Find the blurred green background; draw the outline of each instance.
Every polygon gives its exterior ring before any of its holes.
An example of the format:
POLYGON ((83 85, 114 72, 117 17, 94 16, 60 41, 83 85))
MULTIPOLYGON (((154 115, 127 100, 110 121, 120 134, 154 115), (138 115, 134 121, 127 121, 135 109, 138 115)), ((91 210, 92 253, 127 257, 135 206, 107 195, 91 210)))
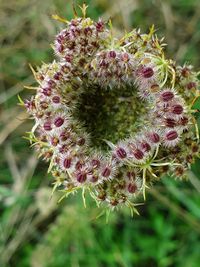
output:
MULTIPOLYGON (((186 181, 175 180, 165 177, 147 193, 147 202, 138 208, 141 215, 132 217, 126 209, 111 214, 107 224, 104 216, 91 200, 87 197, 87 208, 83 207, 82 200, 79 194, 70 197, 58 205, 57 201, 60 196, 58 191, 50 200, 53 179, 46 172, 47 167, 44 162, 38 160, 33 150, 30 150, 28 141, 22 138, 25 132, 30 130, 33 122, 27 118, 24 110, 17 106, 17 93, 24 97, 31 95, 29 90, 24 91, 22 86, 33 84, 33 78, 28 64, 39 65, 43 62, 51 62, 54 56, 50 44, 53 40, 55 34, 63 25, 52 19, 51 14, 56 14, 69 18, 73 17, 72 1, 62 0, 0 0, 0 66, 1 70, 0 79, 0 193, 0 267, 7 267, 113 267, 149 267, 153 266, 200 267, 200 160, 196 162, 186 181)), ((166 37, 167 49, 167 54, 182 64, 187 61, 196 67, 200 68, 200 0, 194 0, 93 0, 84 1, 89 4, 88 15, 97 20, 99 16, 105 19, 112 18, 115 33, 118 35, 125 30, 130 30, 134 27, 139 27, 145 33, 151 25, 155 24, 158 35, 166 37)))

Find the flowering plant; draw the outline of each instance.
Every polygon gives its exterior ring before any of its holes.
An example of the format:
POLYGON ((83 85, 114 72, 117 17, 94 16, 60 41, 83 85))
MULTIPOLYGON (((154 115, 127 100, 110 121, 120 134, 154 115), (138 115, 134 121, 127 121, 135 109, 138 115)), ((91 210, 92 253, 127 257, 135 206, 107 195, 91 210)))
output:
POLYGON ((83 16, 74 18, 70 21, 53 16, 64 23, 66 27, 57 35, 53 46, 57 59, 49 64, 44 64, 36 71, 31 67, 38 85, 34 96, 22 103, 35 121, 35 125, 29 134, 29 138, 38 151, 40 156, 49 162, 49 170, 55 178, 54 189, 59 188, 63 190, 65 196, 78 190, 88 191, 97 204, 106 203, 111 209, 124 205, 130 207, 132 211, 136 211, 134 201, 139 194, 143 194, 145 200, 145 189, 165 174, 182 178, 187 177, 187 171, 192 163, 199 154, 199 137, 195 105, 199 96, 198 85, 199 87, 198 74, 190 65, 177 66, 174 61, 165 58, 163 39, 159 40, 152 26, 148 34, 142 34, 136 28, 119 39, 114 37, 111 22, 106 23, 101 20, 95 22, 86 16, 86 6, 82 5, 83 16))

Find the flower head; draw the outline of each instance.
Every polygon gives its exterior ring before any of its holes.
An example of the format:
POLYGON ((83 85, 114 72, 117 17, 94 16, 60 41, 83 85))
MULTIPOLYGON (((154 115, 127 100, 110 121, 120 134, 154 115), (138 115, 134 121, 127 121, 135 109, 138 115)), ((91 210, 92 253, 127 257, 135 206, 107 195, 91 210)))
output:
POLYGON ((130 200, 135 199, 141 192, 145 196, 145 188, 156 178, 161 178, 164 173, 184 176, 191 163, 198 154, 198 137, 197 126, 191 109, 198 86, 197 73, 193 71, 191 67, 175 67, 173 61, 165 59, 162 45, 156 47, 153 42, 154 38, 151 32, 149 35, 141 34, 136 30, 118 40, 113 37, 105 22, 101 20, 95 22, 85 17, 72 19, 60 33, 55 37, 54 50, 59 59, 49 64, 45 64, 36 72, 35 76, 39 84, 36 94, 24 103, 28 113, 35 119, 35 125, 31 133, 31 140, 35 145, 41 156, 50 163, 49 169, 58 181, 57 186, 63 187, 67 194, 80 188, 89 190, 96 202, 104 202, 113 207, 125 204, 130 207, 130 200))

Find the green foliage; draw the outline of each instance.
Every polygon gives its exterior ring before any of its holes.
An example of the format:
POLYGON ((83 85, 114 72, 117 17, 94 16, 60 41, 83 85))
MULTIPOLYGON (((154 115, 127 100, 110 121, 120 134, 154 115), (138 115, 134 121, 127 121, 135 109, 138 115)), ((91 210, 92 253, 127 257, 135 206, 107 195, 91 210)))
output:
MULTIPOLYGON (((63 18, 73 18, 73 12, 71 7, 72 1, 55 0, 43 1, 35 0, 5 1, 1 0, 0 5, 0 40, 2 45, 0 53, 1 61, 1 81, 0 102, 1 106, 0 125, 0 167, 0 267, 58 267, 71 266, 114 267, 118 266, 129 267, 135 266, 162 267, 174 266, 179 267, 198 267, 200 260, 200 194, 200 161, 197 160, 188 176, 188 181, 181 181, 165 178, 157 185, 156 189, 149 190, 147 203, 139 207, 140 216, 131 217, 128 209, 110 214, 107 225, 105 214, 101 216, 100 211, 86 198, 88 208, 84 209, 81 197, 64 199, 60 205, 56 205, 60 195, 56 195, 51 200, 52 179, 45 174, 46 167, 43 162, 39 163, 33 152, 31 152, 27 141, 21 137, 31 128, 32 122, 26 119, 21 107, 16 107, 18 93, 24 97, 29 95, 29 90, 23 91, 23 85, 32 85, 32 75, 27 63, 34 65, 40 65, 42 61, 51 61, 53 55, 49 43, 56 32, 63 25, 51 19, 51 14, 57 14, 63 18)), ((140 26, 146 32, 151 24, 155 24, 158 34, 166 37, 168 45, 167 50, 169 56, 174 57, 181 63, 187 61, 199 68, 200 56, 199 52, 200 36, 199 0, 158 1, 140 0, 142 1, 128 0, 92 0, 84 2, 90 5, 88 13, 93 19, 101 16, 105 19, 112 18, 115 33, 140 26)), ((195 109, 199 107, 199 98, 195 104, 195 109)))
POLYGON ((198 97, 194 103, 192 108, 198 110, 200 109, 200 97, 198 97))
POLYGON ((174 263, 174 266, 198 266, 198 262, 199 258, 198 251, 200 244, 198 244, 198 237, 195 232, 189 230, 176 216, 168 214, 167 209, 163 210, 157 206, 155 201, 152 201, 154 208, 142 210, 148 218, 148 224, 144 216, 132 218, 127 219, 127 215, 123 212, 119 214, 111 214, 108 224, 105 224, 105 218, 94 219, 95 210, 83 210, 81 205, 68 205, 49 229, 42 242, 36 248, 32 256, 32 262, 33 266, 56 267, 64 267, 66 263, 70 266, 132 266, 133 262, 137 266, 170 266, 174 263), (196 245, 194 252, 189 248, 187 244, 193 241, 196 245), (185 251, 184 258, 180 257, 181 251, 185 251), (177 230, 175 224, 180 224, 177 230), (75 206, 76 212, 74 211, 75 206))

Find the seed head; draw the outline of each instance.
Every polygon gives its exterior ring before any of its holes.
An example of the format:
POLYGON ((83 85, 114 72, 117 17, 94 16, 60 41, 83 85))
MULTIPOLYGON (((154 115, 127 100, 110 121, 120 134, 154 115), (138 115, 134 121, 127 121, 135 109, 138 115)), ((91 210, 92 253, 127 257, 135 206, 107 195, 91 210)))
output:
POLYGON ((106 202, 112 209, 120 205, 132 206, 131 202, 157 179, 166 174, 181 177, 185 177, 190 165, 199 154, 198 127, 192 106, 198 93, 197 89, 199 85, 198 74, 189 66, 176 66, 172 60, 165 59, 161 41, 151 34, 142 34, 136 29, 119 40, 114 37, 112 32, 102 20, 95 22, 84 15, 80 18, 75 18, 65 24, 66 28, 60 31, 55 38, 54 47, 57 59, 49 64, 44 64, 36 71, 35 76, 39 84, 34 96, 24 102, 20 101, 35 121, 35 125, 30 133, 30 139, 39 154, 50 164, 49 169, 56 180, 55 185, 62 188, 68 192, 74 192, 79 188, 88 189, 97 203, 106 202), (155 39, 159 45, 155 45, 155 39))

